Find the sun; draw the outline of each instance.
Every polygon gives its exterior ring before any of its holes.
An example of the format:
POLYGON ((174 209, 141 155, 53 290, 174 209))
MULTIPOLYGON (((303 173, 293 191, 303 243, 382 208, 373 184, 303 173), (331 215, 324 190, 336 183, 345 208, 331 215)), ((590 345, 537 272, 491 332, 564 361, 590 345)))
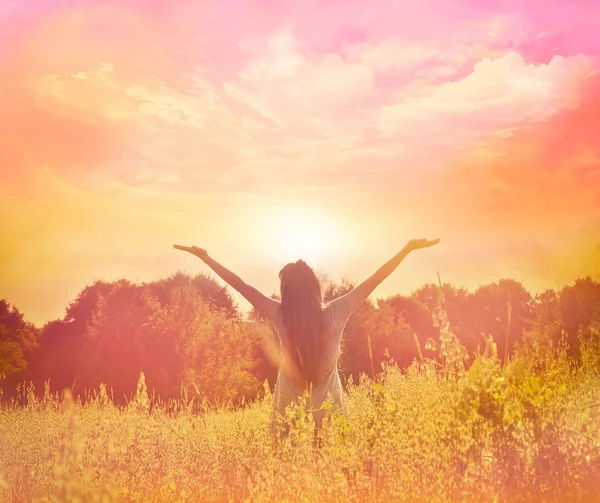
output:
POLYGON ((287 208, 276 208, 265 217, 263 229, 266 244, 270 257, 279 262, 284 263, 302 259, 313 265, 319 266, 327 262, 341 242, 338 227, 335 223, 326 213, 311 209, 287 208))

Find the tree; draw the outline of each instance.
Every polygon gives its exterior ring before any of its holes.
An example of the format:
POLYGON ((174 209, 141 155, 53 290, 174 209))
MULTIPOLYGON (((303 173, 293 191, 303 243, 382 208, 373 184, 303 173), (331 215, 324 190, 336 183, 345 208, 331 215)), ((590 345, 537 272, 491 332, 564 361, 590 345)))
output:
POLYGON ((49 322, 42 328, 39 338, 39 346, 31 357, 30 368, 25 376, 25 380, 33 382, 39 395, 44 388, 44 382, 50 379, 50 389, 54 392, 73 387, 77 380, 77 362, 78 348, 81 341, 80 335, 77 331, 75 323, 62 320, 54 320, 49 322))
POLYGON ((467 351, 469 355, 473 355, 477 347, 481 346, 484 341, 481 336, 473 327, 469 326, 468 321, 470 318, 470 308, 469 301, 471 294, 463 288, 456 288, 446 282, 441 286, 434 284, 427 284, 415 291, 411 296, 419 301, 421 305, 425 307, 432 317, 432 322, 435 328, 435 335, 432 340, 438 343, 439 335, 439 320, 433 319, 435 311, 440 307, 445 310, 452 331, 457 338, 459 342, 467 351))
MULTIPOLYGON (((274 324, 263 316, 253 307, 249 313, 247 322, 250 328, 250 333, 255 336, 253 347, 256 364, 254 372, 256 379, 260 382, 267 380, 272 388, 275 384, 279 366, 279 360, 281 356, 280 343, 274 324)), ((271 298, 280 300, 280 296, 272 293, 271 298)))
POLYGON ((407 342, 403 352, 395 357, 400 366, 407 366, 411 364, 413 360, 419 356, 417 345, 417 340, 422 353, 425 349, 426 343, 428 339, 436 340, 439 336, 439 330, 434 326, 432 313, 425 304, 414 295, 410 297, 400 295, 396 295, 380 301, 378 304, 380 310, 387 306, 391 309, 391 315, 398 334, 406 338, 407 342))
POLYGON ((480 287, 468 298, 467 309, 464 314, 467 325, 478 335, 491 335, 496 343, 499 357, 503 360, 507 357, 516 342, 521 340, 525 331, 533 325, 534 315, 532 298, 529 292, 518 282, 508 279, 503 279, 498 282, 480 287))
POLYGON ((575 355, 579 355, 580 339, 589 337, 592 323, 600 318, 600 284, 589 277, 576 280, 573 285, 570 285, 563 288, 559 295, 559 309, 561 326, 567 334, 567 338, 571 354, 575 355))
MULTIPOLYGON (((181 384, 212 401, 219 401, 254 396, 261 385, 254 374, 257 363, 255 354, 260 335, 251 325, 236 318, 231 318, 225 310, 214 310, 194 284, 178 285, 170 291, 168 300, 160 314, 149 324, 153 326, 157 347, 153 344, 147 349, 156 361, 147 367, 152 370, 156 379, 155 386, 160 389, 161 382, 168 382, 172 386, 176 385, 177 389, 163 390, 169 396, 177 396, 181 384)), ((146 373, 148 382, 152 383, 152 376, 146 373)))
POLYGON ((164 355, 168 359, 168 354, 162 345, 161 334, 157 332, 158 324, 154 321, 160 317, 161 304, 153 295, 148 285, 135 285, 123 279, 112 284, 110 290, 99 297, 92 315, 80 337, 81 341, 77 349, 77 374, 79 392, 84 388, 94 388, 103 383, 113 388, 116 397, 127 395, 135 388, 141 371, 145 372, 149 385, 155 367, 160 364, 159 359, 152 356, 164 355))
MULTIPOLYGON (((164 280, 143 284, 134 284, 124 279, 110 283, 98 281, 82 290, 74 302, 70 304, 63 319, 50 322, 43 328, 39 349, 32 358, 31 377, 39 390, 45 380, 50 379, 51 390, 59 390, 69 386, 77 394, 103 383, 112 388, 115 398, 120 401, 134 391, 141 371, 145 371, 147 386, 155 389, 163 398, 178 397, 186 372, 185 351, 192 351, 189 346, 197 337, 192 332, 200 332, 215 318, 241 323, 240 316, 225 288, 221 287, 212 279, 205 276, 192 277, 179 273, 164 280)), ((248 347, 249 353, 255 351, 256 336, 248 347)), ((250 335, 256 333, 250 327, 244 327, 250 335)), ((231 325, 233 334, 237 328, 231 325)))
MULTIPOLYGON (((257 396, 265 379, 274 384, 280 354, 279 341, 273 325, 254 310, 243 320, 226 290, 207 276, 192 277, 178 273, 166 279, 139 285, 122 279, 111 283, 99 281, 83 289, 66 310, 64 318, 47 323, 41 331, 25 321, 20 313, 5 301, 0 301, 0 372, 9 378, 4 382, 6 389, 18 381, 33 379, 38 391, 49 377, 52 391, 70 387, 77 394, 104 383, 111 387, 118 402, 135 391, 140 372, 144 372, 149 387, 165 398, 178 398, 182 385, 213 401, 235 400, 257 396)), ((518 281, 504 280, 478 288, 474 293, 447 285, 425 285, 410 296, 397 295, 378 301, 377 306, 370 300, 365 301, 348 321, 344 330, 340 360, 340 374, 357 382, 362 373, 372 376, 378 373, 388 354, 401 366, 408 366, 418 354, 415 336, 423 353, 428 339, 439 340, 440 306, 444 307, 452 331, 471 354, 486 342, 482 335, 494 337, 500 358, 509 355, 517 341, 556 342, 566 331, 572 354, 579 354, 580 338, 592 337, 592 323, 600 317, 600 284, 586 277, 556 292, 550 290, 533 298, 518 281)), ((324 300, 328 302, 350 291, 354 285, 345 279, 338 284, 322 276, 324 300)))
POLYGON ((163 305, 168 301, 170 291, 177 287, 187 285, 192 285, 199 291, 201 295, 212 309, 223 310, 227 313, 227 316, 233 318, 238 316, 239 314, 231 296, 226 287, 220 285, 211 277, 204 274, 200 274, 193 277, 185 273, 179 272, 165 279, 153 282, 149 284, 153 293, 163 305))
POLYGON ((233 316, 227 308, 215 307, 214 298, 207 298, 194 281, 180 276, 174 280, 163 283, 157 289, 156 284, 136 285, 124 280, 113 283, 96 298, 96 304, 83 332, 78 335, 76 358, 77 391, 81 393, 84 388, 97 388, 101 382, 113 390, 115 399, 121 402, 135 390, 140 373, 144 373, 147 386, 155 391, 164 399, 178 397, 182 385, 211 400, 226 400, 255 395, 259 386, 253 372, 256 365, 254 356, 258 335, 237 316, 233 316))
MULTIPOLYGON (((381 370, 381 363, 386 360, 386 349, 396 358, 401 352, 402 340, 397 333, 396 338, 392 337, 393 330, 399 327, 394 326, 391 311, 385 309, 381 310, 377 309, 371 300, 367 299, 353 314, 349 319, 344 329, 340 361, 340 372, 344 379, 352 378, 353 382, 358 383, 362 372, 372 377, 381 370)), ((344 278, 339 285, 325 278, 324 283, 324 301, 328 302, 349 292, 354 288, 354 284, 344 278)))
POLYGON ((556 291, 549 289, 535 296, 532 300, 532 307, 534 315, 534 323, 533 330, 526 332, 525 339, 537 338, 538 342, 550 344, 557 343, 561 337, 563 330, 561 319, 560 304, 559 296, 556 291))
POLYGON ((38 392, 42 393, 44 381, 50 380, 50 391, 60 391, 66 388, 73 388, 74 392, 81 382, 78 374, 81 366, 79 360, 80 350, 84 334, 92 320, 100 299, 115 287, 112 283, 97 281, 82 290, 74 301, 70 303, 63 318, 50 321, 42 328, 39 338, 39 346, 32 355, 30 368, 25 377, 34 383, 38 392))
POLYGON ((28 360, 31 354, 37 346, 38 331, 34 325, 25 321, 23 316, 16 307, 12 306, 4 299, 0 299, 0 382, 4 379, 10 379, 10 383, 23 372, 28 367, 28 360))

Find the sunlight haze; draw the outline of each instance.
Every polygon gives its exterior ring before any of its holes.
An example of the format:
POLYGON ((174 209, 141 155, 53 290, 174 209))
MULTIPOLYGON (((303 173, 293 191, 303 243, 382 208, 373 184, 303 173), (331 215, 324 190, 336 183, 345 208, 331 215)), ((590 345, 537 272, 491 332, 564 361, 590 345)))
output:
POLYGON ((533 291, 559 286, 585 275, 599 276, 600 212, 600 68, 597 30, 600 4, 556 1, 543 3, 458 1, 388 2, 241 2, 57 2, 44 2, 5 2, 0 10, 0 137, 1 297, 9 300, 37 325, 63 316, 65 307, 95 279, 152 281, 182 270, 191 274, 211 272, 199 261, 172 250, 174 242, 199 246, 265 293, 278 292, 277 272, 287 261, 302 258, 335 279, 363 280, 413 238, 441 238, 440 246, 408 261, 373 296, 406 293, 438 278, 469 289, 510 276, 533 291))

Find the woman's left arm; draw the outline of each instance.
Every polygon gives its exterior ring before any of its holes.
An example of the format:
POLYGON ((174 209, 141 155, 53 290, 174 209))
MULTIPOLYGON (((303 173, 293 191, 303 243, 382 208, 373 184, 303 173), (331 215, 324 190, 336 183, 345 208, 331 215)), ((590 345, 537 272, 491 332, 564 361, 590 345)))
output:
POLYGON ((238 292, 256 308, 258 312, 266 318, 274 322, 276 318, 279 306, 279 302, 266 296, 250 285, 244 282, 241 278, 209 256, 205 249, 194 246, 191 247, 178 245, 173 245, 176 249, 189 252, 203 260, 217 275, 238 292))

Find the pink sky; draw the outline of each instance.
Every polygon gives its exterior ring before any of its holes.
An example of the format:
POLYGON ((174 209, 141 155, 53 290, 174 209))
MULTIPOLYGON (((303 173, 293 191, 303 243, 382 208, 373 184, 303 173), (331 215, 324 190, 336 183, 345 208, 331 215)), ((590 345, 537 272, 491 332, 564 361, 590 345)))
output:
POLYGON ((533 290, 559 286, 583 275, 600 277, 600 3, 594 0, 479 1, 256 1, 180 2, 128 0, 113 2, 19 0, 0 4, 0 73, 0 216, 3 222, 0 279, 0 294, 38 324, 60 316, 84 286, 97 279, 153 280, 180 271, 209 272, 199 261, 170 249, 173 242, 199 245, 265 293, 277 291, 277 272, 287 256, 278 252, 278 229, 283 229, 288 215, 310 214, 309 222, 331 236, 327 252, 313 258, 314 267, 360 282, 413 237, 441 237, 441 245, 414 257, 375 292, 375 298, 408 291, 437 278, 469 288, 505 277, 515 278, 533 290))

